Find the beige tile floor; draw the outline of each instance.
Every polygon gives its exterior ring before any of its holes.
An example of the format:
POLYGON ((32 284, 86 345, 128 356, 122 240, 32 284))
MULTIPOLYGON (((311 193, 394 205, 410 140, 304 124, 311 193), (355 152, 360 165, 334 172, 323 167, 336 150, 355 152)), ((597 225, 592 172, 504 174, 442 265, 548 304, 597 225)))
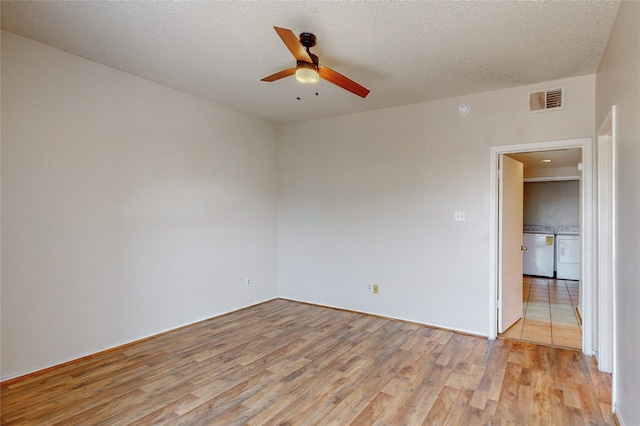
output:
POLYGON ((508 338, 549 345, 575 349, 581 349, 582 345, 581 341, 582 337, 580 325, 575 309, 578 304, 578 281, 545 278, 539 277, 523 276, 523 309, 524 317, 499 336, 508 338))

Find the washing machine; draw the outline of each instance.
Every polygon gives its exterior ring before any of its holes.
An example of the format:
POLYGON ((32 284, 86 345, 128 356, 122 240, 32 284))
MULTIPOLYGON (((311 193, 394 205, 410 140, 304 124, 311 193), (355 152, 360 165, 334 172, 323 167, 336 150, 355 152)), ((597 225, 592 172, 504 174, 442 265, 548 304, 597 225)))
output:
POLYGON ((580 280, 580 232, 578 226, 557 226, 556 241, 557 279, 580 280))
POLYGON ((523 274, 554 278, 555 237, 555 232, 554 227, 550 226, 530 225, 525 225, 523 229, 523 245, 526 249, 523 252, 523 274))

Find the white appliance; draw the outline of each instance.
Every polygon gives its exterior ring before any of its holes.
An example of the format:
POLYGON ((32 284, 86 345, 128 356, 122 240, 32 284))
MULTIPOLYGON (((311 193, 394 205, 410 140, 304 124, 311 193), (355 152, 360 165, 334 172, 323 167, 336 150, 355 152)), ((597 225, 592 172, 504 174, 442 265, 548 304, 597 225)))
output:
POLYGON ((525 248, 523 252, 523 274, 547 277, 554 277, 555 233, 554 228, 550 226, 526 225, 523 229, 523 245, 525 248))
POLYGON ((575 226, 557 226, 556 243, 557 273, 557 279, 580 280, 580 234, 579 227, 575 226))

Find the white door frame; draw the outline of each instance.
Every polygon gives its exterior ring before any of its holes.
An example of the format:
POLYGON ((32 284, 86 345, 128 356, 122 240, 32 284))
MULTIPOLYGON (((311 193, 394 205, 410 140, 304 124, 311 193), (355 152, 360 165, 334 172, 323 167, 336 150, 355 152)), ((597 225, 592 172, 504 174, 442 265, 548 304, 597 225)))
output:
POLYGON ((497 339, 497 333, 498 255, 498 193, 497 189, 498 175, 497 165, 499 154, 540 151, 569 148, 582 148, 581 204, 580 208, 581 214, 581 282, 582 286, 581 299, 583 322, 582 343, 583 353, 587 355, 593 355, 592 335, 594 328, 593 304, 596 297, 593 279, 595 275, 596 263, 594 259, 595 228, 594 217, 594 191, 593 176, 594 170, 591 138, 576 139, 498 146, 492 147, 490 151, 490 188, 489 241, 489 339, 497 339))
POLYGON ((616 206, 615 193, 615 167, 616 121, 616 107, 614 104, 598 130, 597 145, 597 157, 598 173, 597 180, 598 212, 597 218, 598 224, 597 230, 598 234, 597 259, 598 271, 598 298, 594 308, 597 315, 598 324, 596 331, 597 338, 594 343, 597 348, 598 367, 601 371, 612 373, 615 367, 615 358, 614 354, 616 345, 615 326, 615 225, 616 206))

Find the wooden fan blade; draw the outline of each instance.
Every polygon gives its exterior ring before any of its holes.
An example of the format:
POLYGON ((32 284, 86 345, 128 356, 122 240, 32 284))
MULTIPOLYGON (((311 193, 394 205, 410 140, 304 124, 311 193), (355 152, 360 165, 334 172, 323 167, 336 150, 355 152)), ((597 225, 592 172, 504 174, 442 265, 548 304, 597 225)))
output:
POLYGON ((296 68, 291 68, 287 69, 261 79, 261 81, 272 82, 295 74, 296 70, 296 68))
POLYGON ((313 62, 310 56, 303 45, 300 42, 297 36, 289 29, 282 28, 278 27, 274 27, 274 28, 284 43, 296 59, 296 60, 301 61, 312 63, 313 62))
POLYGON ((370 92, 369 90, 348 78, 337 72, 325 66, 320 66, 318 73, 321 78, 359 96, 365 98, 370 92))

